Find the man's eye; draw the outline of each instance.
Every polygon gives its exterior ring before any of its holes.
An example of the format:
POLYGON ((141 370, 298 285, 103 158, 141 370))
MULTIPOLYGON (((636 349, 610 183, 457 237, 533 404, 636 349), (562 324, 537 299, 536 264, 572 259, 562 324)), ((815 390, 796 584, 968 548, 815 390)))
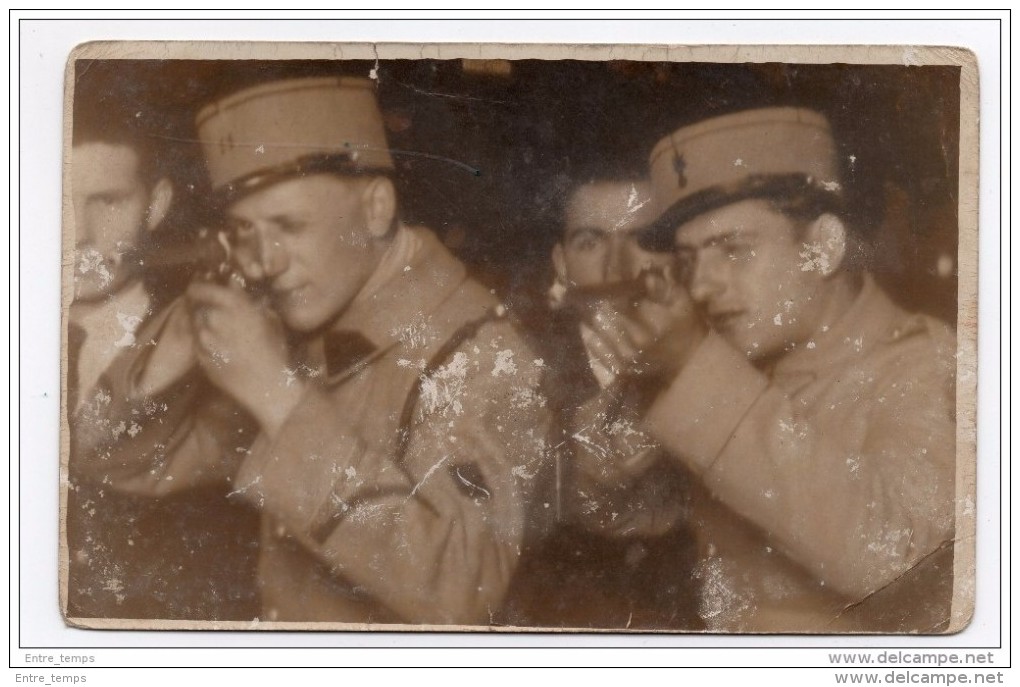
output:
POLYGON ((675 273, 677 280, 681 283, 688 283, 694 267, 695 256, 689 252, 678 252, 675 257, 674 266, 675 273))
POLYGON ((588 251, 596 249, 601 243, 601 238, 597 235, 589 233, 582 234, 579 234, 573 237, 570 242, 573 249, 579 251, 588 251))
POLYGON ((278 227, 281 232, 291 234, 300 232, 305 226, 305 222, 298 220, 282 220, 278 222, 278 227))
POLYGON ((754 256, 754 252, 751 246, 747 244, 726 244, 724 247, 724 253, 727 258, 731 260, 747 260, 754 256))
POLYGON ((240 222, 227 222, 224 226, 228 238, 232 243, 239 244, 246 244, 252 242, 255 236, 255 231, 254 226, 248 223, 240 222))
POLYGON ((94 197, 93 199, 95 203, 104 208, 113 208, 120 204, 122 197, 117 195, 102 194, 94 197))

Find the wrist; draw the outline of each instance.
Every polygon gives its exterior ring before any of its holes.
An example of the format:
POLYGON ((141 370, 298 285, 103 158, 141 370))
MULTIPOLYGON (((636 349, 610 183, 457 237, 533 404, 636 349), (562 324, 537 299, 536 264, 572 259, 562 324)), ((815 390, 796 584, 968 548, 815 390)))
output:
POLYGON ((619 402, 620 408, 625 408, 639 416, 644 414, 654 401, 669 385, 675 375, 644 373, 646 374, 628 373, 619 377, 617 381, 619 402))

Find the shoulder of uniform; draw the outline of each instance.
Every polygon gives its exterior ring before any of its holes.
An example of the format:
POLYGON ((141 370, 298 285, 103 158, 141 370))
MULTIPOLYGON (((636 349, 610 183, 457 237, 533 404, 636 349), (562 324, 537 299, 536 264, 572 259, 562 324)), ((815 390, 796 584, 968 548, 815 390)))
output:
POLYGON ((955 335, 951 327, 946 323, 936 318, 919 313, 909 313, 903 312, 901 316, 896 318, 886 329, 884 333, 884 340, 889 343, 904 341, 916 338, 928 338, 941 343, 949 341, 955 342, 955 335))
POLYGON ((926 368, 939 375, 950 378, 955 374, 957 346, 955 332, 948 324, 936 318, 918 313, 906 313, 886 329, 884 339, 875 352, 888 368, 890 374, 915 374, 919 368, 926 368))

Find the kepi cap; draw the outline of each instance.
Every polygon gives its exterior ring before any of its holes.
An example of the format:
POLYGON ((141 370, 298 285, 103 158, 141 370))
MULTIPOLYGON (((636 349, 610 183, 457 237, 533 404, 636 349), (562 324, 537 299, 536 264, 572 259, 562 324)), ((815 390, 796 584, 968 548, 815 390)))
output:
POLYGON ((229 200, 289 177, 328 171, 347 171, 354 173, 393 171, 393 166, 372 80, 348 77, 291 79, 264 84, 235 93, 203 108, 195 120, 214 192, 222 200, 229 200))
POLYGON ((649 250, 668 251, 674 249, 675 228, 698 215, 744 199, 762 197, 782 197, 804 192, 815 194, 824 204, 839 207, 843 201, 836 145, 827 118, 814 111, 790 106, 743 111, 705 120, 678 130, 658 142, 650 155, 650 174, 656 219, 639 238, 640 245, 649 250))

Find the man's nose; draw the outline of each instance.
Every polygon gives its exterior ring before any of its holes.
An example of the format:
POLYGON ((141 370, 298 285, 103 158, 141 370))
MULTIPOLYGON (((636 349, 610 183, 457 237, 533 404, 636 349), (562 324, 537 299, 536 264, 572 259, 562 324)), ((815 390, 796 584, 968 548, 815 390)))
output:
POLYGON ((287 253, 279 238, 275 232, 265 231, 258 232, 257 252, 256 259, 263 279, 272 279, 284 272, 289 264, 287 253))
POLYGON ((94 239, 94 232, 87 219, 83 202, 74 202, 74 219, 75 239, 76 247, 80 248, 91 245, 94 239))
POLYGON ((730 267, 723 257, 710 256, 699 256, 694 260, 694 264, 689 269, 689 281, 688 286, 691 297, 696 303, 705 304, 725 292, 728 271, 730 267))
POLYGON ((634 259, 626 241, 615 235, 609 243, 604 266, 604 282, 611 283, 629 280, 634 277, 633 272, 634 259))

